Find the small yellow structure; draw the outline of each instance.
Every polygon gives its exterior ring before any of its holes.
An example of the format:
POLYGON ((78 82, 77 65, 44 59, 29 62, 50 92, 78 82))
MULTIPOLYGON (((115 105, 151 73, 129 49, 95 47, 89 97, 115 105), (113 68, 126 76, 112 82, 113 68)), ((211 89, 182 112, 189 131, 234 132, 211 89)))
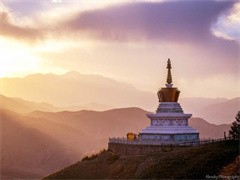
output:
POLYGON ((127 140, 131 140, 130 141, 134 140, 134 136, 135 138, 134 133, 130 132, 128 133, 127 134, 127 140))

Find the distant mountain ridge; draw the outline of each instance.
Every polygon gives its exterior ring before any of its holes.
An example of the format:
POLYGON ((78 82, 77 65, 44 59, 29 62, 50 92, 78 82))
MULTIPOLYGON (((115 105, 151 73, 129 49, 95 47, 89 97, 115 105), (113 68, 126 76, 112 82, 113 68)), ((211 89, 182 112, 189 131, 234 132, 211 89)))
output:
POLYGON ((196 109, 197 110, 202 109, 212 104, 216 104, 228 101, 228 99, 224 98, 211 98, 197 97, 194 97, 190 98, 181 98, 180 97, 179 102, 186 112, 190 112, 194 114, 195 114, 196 109))
POLYGON ((5 179, 6 178, 41 178, 47 174, 72 163, 73 163, 77 156, 73 155, 69 156, 69 149, 54 139, 44 133, 40 130, 33 127, 28 126, 23 122, 31 120, 30 118, 20 115, 8 110, 0 110, 1 118, 1 141, 0 145, 1 151, 1 178, 5 179))
POLYGON ((20 98, 13 98, 7 97, 3 95, 0 94, 1 104, 0 109, 9 109, 15 112, 20 113, 22 114, 31 112, 36 110, 47 111, 54 112, 61 111, 62 109, 47 103, 38 103, 30 101, 27 101, 20 98))
POLYGON ((233 122, 237 113, 240 109, 240 97, 239 97, 228 100, 228 99, 223 98, 212 99, 202 98, 188 98, 180 99, 180 102, 185 112, 191 112, 193 115, 193 117, 199 117, 204 119, 208 121, 209 122, 216 124, 223 124, 227 123, 228 124, 233 122))
POLYGON ((234 121, 237 113, 240 109, 240 97, 238 97, 224 102, 213 104, 211 104, 204 108, 200 110, 199 110, 198 114, 203 118, 207 118, 210 122, 218 124, 226 123, 230 123, 234 121))
MULTIPOLYGON (((33 112, 27 115, 34 117, 44 118, 76 128, 85 129, 85 134, 87 134, 93 138, 102 139, 102 140, 106 139, 110 136, 115 136, 120 137, 124 136, 128 132, 141 132, 142 129, 149 125, 149 120, 146 116, 149 112, 146 111, 139 108, 121 108, 119 109, 114 109, 100 112, 94 111, 84 111, 70 112, 66 111, 62 112, 43 112, 39 111, 33 112)), ((224 132, 228 133, 228 131, 230 128, 230 124, 225 124, 219 125, 211 124, 204 120, 200 118, 190 118, 189 123, 192 127, 200 131, 200 138, 224 138, 224 132)))
MULTIPOLYGON (((65 110, 72 111, 76 111, 85 109, 90 110, 97 110, 102 111, 116 108, 133 107, 138 107, 150 111, 154 111, 158 105, 157 95, 155 93, 142 91, 124 82, 119 82, 109 78, 104 77, 100 75, 87 75, 76 72, 70 72, 63 75, 47 74, 37 74, 29 75, 23 78, 0 78, 0 93, 6 96, 23 98, 29 101, 52 103, 54 107, 47 107, 49 108, 41 107, 34 108, 31 110, 51 111, 55 112, 65 110)), ((223 98, 184 98, 179 100, 183 108, 186 113, 192 113, 194 117, 198 117, 203 118, 209 122, 215 124, 230 123, 233 121, 236 114, 239 109, 240 102, 238 97, 231 100, 223 98), (226 102, 231 101, 231 104, 226 102)), ((25 105, 19 107, 14 110, 20 113, 25 105)))
POLYGON ((38 103, 40 102, 28 101, 20 98, 14 97, 8 97, 0 94, 0 100, 1 98, 0 105, 0 109, 9 109, 13 111, 18 113, 23 114, 29 113, 37 110, 49 112, 69 111, 89 110, 93 110, 95 109, 100 110, 110 109, 112 108, 101 104, 95 103, 90 103, 85 106, 81 106, 63 107, 58 107, 48 103, 44 102, 38 103))
POLYGON ((212 138, 224 138, 224 131, 226 134, 227 137, 230 129, 231 124, 219 124, 221 125, 212 124, 208 122, 203 119, 199 118, 190 118, 189 122, 189 126, 191 126, 196 129, 200 132, 200 138, 207 138, 205 139, 212 138))
MULTIPOLYGON (((28 100, 37 102, 42 101, 50 103, 60 107, 83 106, 90 105, 93 103, 101 104, 107 107, 113 108, 120 107, 139 106, 145 109, 149 109, 156 107, 157 102, 153 101, 157 98, 153 93, 149 92, 141 91, 129 84, 122 82, 115 81, 115 80, 98 75, 87 75, 81 74, 77 72, 70 72, 63 75, 45 74, 37 74, 29 75, 23 78, 0 78, 0 93, 6 96, 15 97, 19 97, 28 100)), ((104 108, 100 109, 104 111, 104 108)))

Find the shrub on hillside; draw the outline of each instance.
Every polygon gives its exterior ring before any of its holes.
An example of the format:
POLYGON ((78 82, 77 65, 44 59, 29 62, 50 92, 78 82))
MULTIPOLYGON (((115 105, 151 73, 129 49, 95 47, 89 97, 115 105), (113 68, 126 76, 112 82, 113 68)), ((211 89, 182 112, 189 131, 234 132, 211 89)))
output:
POLYGON ((237 120, 233 122, 231 128, 231 130, 229 132, 230 137, 236 140, 239 140, 240 138, 240 112, 239 110, 235 118, 237 120))
POLYGON ((89 155, 91 156, 86 156, 81 160, 84 161, 91 160, 96 158, 100 155, 99 154, 103 153, 107 151, 108 150, 104 149, 99 152, 100 153, 89 155))
POLYGON ((82 161, 86 161, 91 160, 97 158, 99 154, 93 154, 90 156, 85 156, 82 160, 82 161))

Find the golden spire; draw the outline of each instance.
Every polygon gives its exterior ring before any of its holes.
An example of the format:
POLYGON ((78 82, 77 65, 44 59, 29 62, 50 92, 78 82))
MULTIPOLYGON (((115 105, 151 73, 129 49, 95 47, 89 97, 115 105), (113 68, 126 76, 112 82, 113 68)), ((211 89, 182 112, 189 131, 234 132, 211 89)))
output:
POLYGON ((172 79, 171 70, 172 66, 171 68, 171 63, 170 59, 168 59, 167 64, 168 73, 167 76, 167 84, 172 84, 172 79))
POLYGON ((165 88, 163 87, 159 90, 157 94, 158 94, 159 102, 177 102, 178 100, 178 99, 180 92, 177 87, 171 87, 173 86, 172 81, 171 70, 172 66, 171 68, 171 63, 170 59, 168 59, 167 64, 168 73, 167 76, 167 83, 165 88))

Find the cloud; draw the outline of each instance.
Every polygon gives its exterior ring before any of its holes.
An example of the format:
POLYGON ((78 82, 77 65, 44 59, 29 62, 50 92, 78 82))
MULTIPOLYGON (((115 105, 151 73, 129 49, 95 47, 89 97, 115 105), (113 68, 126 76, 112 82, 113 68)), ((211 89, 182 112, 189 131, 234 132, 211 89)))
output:
POLYGON ((20 39, 31 41, 35 41, 36 39, 43 38, 43 36, 42 32, 38 29, 31 27, 26 26, 22 26, 18 25, 15 21, 15 19, 9 10, 1 3, 0 4, 0 36, 5 36, 20 39))
MULTIPOLYGON (((142 42, 153 42, 165 46, 170 43, 171 45, 169 54, 173 54, 184 49, 185 55, 181 54, 181 56, 176 58, 181 59, 181 63, 189 67, 190 74, 197 74, 204 77, 218 73, 236 74, 238 71, 239 44, 233 39, 228 40, 224 38, 215 36, 212 31, 213 24, 216 23, 219 17, 229 12, 236 3, 236 1, 165 1, 163 2, 156 2, 152 3, 146 2, 129 3, 80 13, 78 15, 62 24, 61 27, 69 30, 69 33, 77 33, 81 36, 86 36, 99 39, 103 41, 113 42, 133 42, 137 43, 142 42), (176 50, 175 44, 182 46, 176 50)), ((186 70, 184 73, 189 74, 186 70)))
MULTIPOLYGON (((215 40, 216 36, 221 37, 226 37, 223 31, 218 31, 216 27, 212 33, 211 29, 212 25, 216 22, 221 14, 232 7, 235 1, 167 1, 159 2, 155 1, 147 2, 146 1, 131 3, 124 2, 113 5, 104 6, 101 8, 89 9, 89 3, 84 3, 81 1, 75 3, 62 2, 56 3, 44 1, 40 3, 30 1, 27 5, 20 5, 19 2, 7 4, 16 10, 16 6, 20 7, 22 14, 32 12, 32 20, 36 22, 30 25, 20 25, 6 8, 1 8, 0 12, 1 16, 1 33, 6 36, 14 37, 23 39, 34 40, 45 37, 49 37, 69 36, 74 35, 79 37, 98 38, 102 40, 126 41, 147 40, 182 42, 191 42, 198 43, 215 40), (35 14, 32 10, 35 4, 39 5, 35 14), (72 12, 67 9, 74 9, 72 12), (86 9, 81 11, 81 8, 86 9), (36 17, 38 13, 40 16, 36 17)), ((19 11, 17 15, 21 14, 19 11)))
POLYGON ((120 41, 141 39, 169 41, 184 41, 199 42, 208 40, 214 37, 210 30, 211 26, 217 19, 220 14, 233 6, 234 1, 169 1, 171 2, 149 3, 144 2, 138 3, 130 3, 81 13, 72 19, 64 23, 62 26, 73 31, 86 32, 90 33, 90 35, 98 38, 112 40, 120 41))
POLYGON ((240 20, 239 16, 240 8, 240 2, 239 2, 235 4, 234 4, 233 8, 219 16, 219 17, 216 23, 214 25, 213 23, 212 29, 213 33, 218 37, 219 37, 230 40, 237 40, 240 44, 240 34, 239 30, 240 20))

